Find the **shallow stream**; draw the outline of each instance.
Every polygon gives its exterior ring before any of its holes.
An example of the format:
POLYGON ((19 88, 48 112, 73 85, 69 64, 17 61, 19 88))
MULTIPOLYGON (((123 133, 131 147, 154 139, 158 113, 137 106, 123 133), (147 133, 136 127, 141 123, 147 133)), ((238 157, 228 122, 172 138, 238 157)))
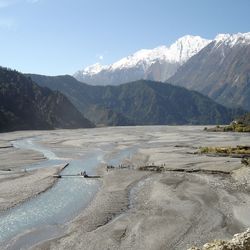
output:
MULTIPOLYGON (((0 216, 0 245, 10 244, 8 249, 24 249, 42 240, 58 235, 62 231, 65 223, 72 219, 83 209, 90 203, 100 186, 100 182, 97 180, 84 178, 76 176, 77 177, 70 177, 60 178, 56 184, 45 192, 31 199, 24 203, 4 212, 0 216), (18 237, 14 245, 11 244, 8 239, 18 237), (33 235, 33 237, 26 237, 26 235, 33 235)), ((84 170, 90 175, 94 175, 99 165, 104 162, 105 151, 100 148, 95 148, 86 153, 79 159, 73 159, 69 160, 69 166, 64 169, 60 174, 71 175, 76 175, 84 170)), ((25 166, 26 171, 31 171, 36 169, 54 166, 59 164, 63 166, 67 163, 64 159, 59 157, 50 149, 39 144, 39 138, 36 137, 13 141, 14 147, 22 149, 29 149, 37 151, 43 154, 47 160, 37 164, 25 166)), ((132 150, 128 148, 123 150, 116 154, 112 155, 112 159, 108 160, 107 164, 119 163, 122 159, 131 155, 132 150)))

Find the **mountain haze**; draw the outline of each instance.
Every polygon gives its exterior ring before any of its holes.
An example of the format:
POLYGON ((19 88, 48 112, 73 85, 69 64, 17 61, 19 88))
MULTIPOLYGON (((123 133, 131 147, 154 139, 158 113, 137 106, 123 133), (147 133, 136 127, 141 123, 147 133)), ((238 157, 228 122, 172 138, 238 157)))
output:
POLYGON ((82 114, 94 123, 100 125, 111 126, 134 125, 126 117, 121 114, 114 111, 98 103, 96 100, 98 100, 102 90, 102 86, 90 86, 86 84, 80 82, 71 76, 67 75, 50 77, 50 76, 37 75, 33 74, 28 74, 27 76, 31 77, 33 81, 34 81, 43 87, 47 87, 55 91, 59 91, 69 98, 69 99, 82 114))
MULTIPOLYGON (((183 88, 164 83, 142 80, 128 83, 117 86, 93 86, 81 83, 69 76, 65 76, 51 77, 35 75, 30 75, 32 79, 42 86, 48 87, 54 90, 58 90, 65 94, 85 116, 93 122, 100 113, 100 108, 111 111, 114 114, 116 114, 114 122, 118 121, 116 116, 120 117, 120 125, 126 125, 130 124, 139 125, 182 124, 217 124, 228 123, 233 119, 235 115, 242 114, 242 111, 237 111, 226 108, 216 103, 210 99, 194 91, 190 91, 183 88), (98 112, 94 112, 97 108, 98 112)), ((102 124, 107 125, 104 117, 102 124)), ((110 120, 108 125, 115 125, 110 120)))

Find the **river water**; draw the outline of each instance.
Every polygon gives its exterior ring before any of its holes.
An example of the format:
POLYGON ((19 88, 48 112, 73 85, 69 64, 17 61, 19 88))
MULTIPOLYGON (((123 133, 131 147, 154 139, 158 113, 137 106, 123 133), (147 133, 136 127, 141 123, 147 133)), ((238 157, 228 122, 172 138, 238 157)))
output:
MULTIPOLYGON (((10 238, 17 236, 21 239, 15 246, 11 245, 9 249, 18 249, 21 247, 24 249, 30 245, 45 238, 55 236, 63 231, 63 225, 78 214, 82 209, 86 207, 93 198, 99 188, 100 184, 99 180, 87 179, 80 177, 67 177, 59 179, 57 183, 52 188, 32 199, 7 211, 0 215, 0 239, 1 245, 5 245, 10 238), (37 236, 32 241, 30 237, 20 237, 20 234, 25 234, 31 232, 37 236)), ((60 173, 67 175, 76 175, 84 170, 90 175, 94 175, 97 168, 100 164, 104 163, 104 157, 105 153, 101 146, 90 150, 78 159, 69 159, 69 165, 60 173)), ((44 168, 66 163, 65 159, 58 156, 50 149, 39 144, 39 137, 35 137, 12 141, 14 147, 22 149, 34 150, 43 154, 47 160, 37 164, 25 166, 26 171, 31 171, 40 168, 44 168)), ((117 164, 124 158, 129 157, 134 150, 133 148, 126 148, 115 155, 111 159, 107 160, 107 164, 117 164)), ((109 149, 111 151, 111 144, 109 149)))

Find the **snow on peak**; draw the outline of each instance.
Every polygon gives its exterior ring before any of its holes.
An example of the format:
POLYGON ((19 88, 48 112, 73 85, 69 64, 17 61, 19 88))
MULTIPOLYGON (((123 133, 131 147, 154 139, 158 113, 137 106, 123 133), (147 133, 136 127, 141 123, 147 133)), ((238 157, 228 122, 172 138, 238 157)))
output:
POLYGON ((173 61, 180 62, 181 64, 185 62, 194 55, 197 54, 197 53, 211 42, 211 40, 204 39, 199 36, 186 35, 178 39, 175 43, 170 46, 169 51, 173 61))
POLYGON ((117 62, 111 65, 111 69, 114 70, 124 68, 129 68, 134 67, 138 65, 142 65, 145 69, 154 63, 154 62, 159 61, 165 61, 174 63, 178 63, 182 64, 195 54, 197 53, 209 43, 212 41, 210 40, 204 39, 198 36, 187 35, 177 40, 177 41, 169 47, 164 46, 160 46, 153 49, 144 49, 140 50, 133 54, 127 57, 123 58, 117 62))
POLYGON ((97 74, 108 67, 109 66, 104 65, 101 65, 100 63, 96 63, 94 64, 89 66, 85 68, 82 72, 83 75, 92 75, 97 74))
POLYGON ((113 70, 121 68, 129 68, 134 67, 137 65, 144 65, 146 68, 149 64, 150 65, 158 59, 163 59, 161 58, 164 54, 166 49, 168 49, 164 46, 160 46, 162 47, 158 47, 151 50, 149 49, 144 49, 140 50, 135 53, 120 60, 111 65, 111 69, 113 70))
POLYGON ((218 34, 215 38, 215 40, 216 44, 220 44, 223 43, 231 47, 232 47, 237 44, 250 44, 250 32, 246 33, 242 33, 232 34, 218 34))
POLYGON ((187 61, 191 57, 197 53, 209 43, 212 41, 210 40, 204 39, 198 36, 187 35, 180 38, 174 43, 170 47, 165 46, 161 46, 151 49, 142 49, 129 56, 125 57, 118 61, 110 65, 102 65, 99 63, 94 64, 87 67, 83 70, 76 72, 75 76, 76 75, 84 78, 89 76, 92 77, 98 74, 104 70, 112 72, 112 71, 125 69, 138 68, 145 72, 156 62, 162 63, 166 63, 177 64, 181 65, 187 61))

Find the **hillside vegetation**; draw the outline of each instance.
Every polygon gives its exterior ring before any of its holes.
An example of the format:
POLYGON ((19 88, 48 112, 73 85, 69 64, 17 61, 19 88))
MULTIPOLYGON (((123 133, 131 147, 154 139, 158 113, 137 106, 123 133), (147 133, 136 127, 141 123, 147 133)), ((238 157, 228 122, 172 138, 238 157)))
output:
POLYGON ((210 129, 205 128, 205 130, 212 132, 250 132, 250 113, 248 113, 242 116, 241 116, 230 123, 230 125, 224 126, 218 126, 214 128, 210 128, 210 129))
POLYGON ((0 131, 26 130, 29 129, 45 129, 66 128, 70 128, 93 127, 93 124, 82 116, 81 114, 61 92, 54 92, 47 88, 43 88, 34 83, 33 81, 22 74, 16 71, 0 67, 0 131))

